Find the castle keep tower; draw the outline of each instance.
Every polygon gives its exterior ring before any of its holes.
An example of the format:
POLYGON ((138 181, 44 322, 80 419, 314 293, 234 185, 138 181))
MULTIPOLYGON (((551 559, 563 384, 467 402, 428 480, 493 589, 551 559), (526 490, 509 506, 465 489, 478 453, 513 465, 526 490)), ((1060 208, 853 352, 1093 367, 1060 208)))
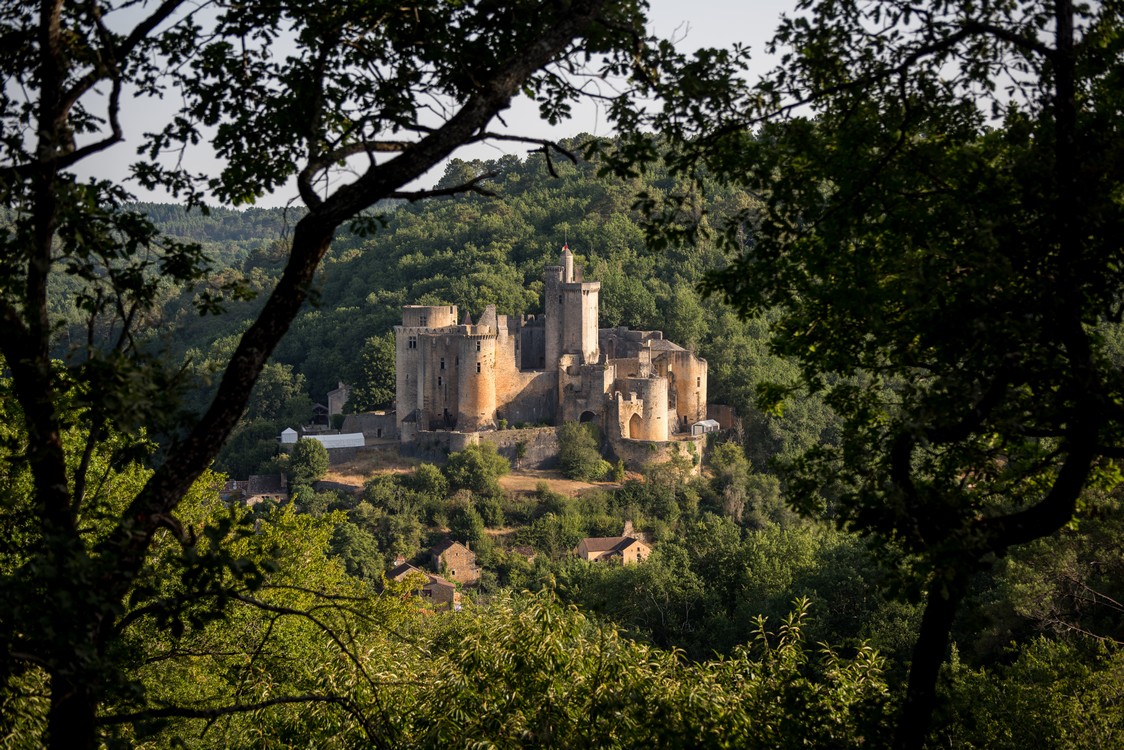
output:
POLYGON ((600 282, 582 282, 580 269, 575 270, 572 252, 565 245, 560 258, 560 265, 547 267, 545 274, 545 288, 546 326, 545 343, 547 368, 551 368, 566 354, 579 355, 578 364, 594 364, 599 360, 598 337, 598 311, 600 282))
POLYGON ((455 325, 457 314, 456 306, 424 306, 412 305, 403 307, 403 324, 395 327, 396 341, 396 420, 399 433, 405 439, 411 439, 417 429, 429 429, 429 423, 418 425, 426 407, 431 405, 435 394, 427 392, 426 384, 427 358, 422 356, 426 343, 426 335, 448 326, 455 325))

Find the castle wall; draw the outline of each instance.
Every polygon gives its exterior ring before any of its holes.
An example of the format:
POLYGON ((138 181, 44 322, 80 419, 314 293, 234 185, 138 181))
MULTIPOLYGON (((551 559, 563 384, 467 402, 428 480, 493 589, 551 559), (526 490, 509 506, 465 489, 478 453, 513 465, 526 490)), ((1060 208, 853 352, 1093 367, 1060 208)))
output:
POLYGON ((413 327, 434 329, 457 325, 457 306, 445 305, 437 306, 408 305, 403 307, 403 327, 413 327))
POLYGON ((424 360, 426 355, 425 337, 440 328, 455 325, 458 308, 449 305, 435 306, 408 305, 403 307, 403 324, 395 327, 396 349, 396 429, 404 440, 415 430, 411 427, 405 427, 404 423, 426 418, 418 411, 424 409, 427 402, 432 403, 432 393, 428 393, 424 374, 430 370, 424 360))
POLYGON ((521 423, 536 424, 552 424, 557 421, 557 371, 522 372, 511 370, 502 370, 497 373, 497 418, 505 419, 510 426, 521 423))
POLYGON ((535 319, 531 316, 520 329, 518 334, 520 338, 519 351, 519 369, 526 370, 541 370, 546 369, 545 343, 546 339, 546 329, 544 321, 535 319))
POLYGON ((604 417, 609 398, 609 394, 616 379, 616 368, 611 364, 594 364, 584 365, 572 364, 559 374, 560 381, 563 385, 559 392, 560 422, 579 421, 585 412, 591 412, 596 415, 598 424, 605 428, 604 417))
POLYGON ((380 411, 346 415, 340 431, 346 433, 361 432, 366 438, 383 439, 397 439, 399 436, 394 412, 384 412, 380 411))
POLYGON ((719 422, 721 429, 739 429, 739 420, 733 407, 722 404, 707 404, 707 418, 712 419, 719 422))
POLYGON ((609 439, 609 447, 613 454, 612 458, 622 460, 629 468, 640 469, 643 465, 665 463, 678 454, 690 459, 692 465, 691 474, 696 476, 701 473, 701 462, 706 443, 706 435, 691 437, 685 437, 672 441, 661 442, 657 441, 623 440, 611 435, 609 439), (689 447, 689 443, 694 445, 693 453, 689 447))
POLYGON ((536 428, 468 433, 443 431, 419 433, 414 441, 401 447, 401 454, 436 462, 444 462, 449 454, 462 451, 469 446, 485 442, 495 445, 499 454, 507 458, 513 466, 522 469, 552 469, 557 467, 559 448, 557 427, 540 427, 536 428), (517 458, 520 452, 524 453, 522 459, 517 458))
POLYGON ((552 469, 558 467, 559 444, 557 427, 539 427, 515 430, 492 431, 480 434, 480 441, 495 445, 499 454, 507 458, 514 468, 540 470, 552 469), (521 451, 524 457, 517 458, 521 451))
POLYGON ((597 362, 599 350, 597 320, 599 312, 599 282, 577 282, 570 284, 562 283, 562 352, 582 355, 582 363, 591 364, 597 362))
POLYGON ((631 377, 640 377, 640 373, 639 360, 634 357, 632 358, 616 358, 607 360, 609 364, 615 368, 618 378, 631 377))
POLYGON ((419 392, 419 429, 453 429, 459 426, 461 392, 459 380, 457 376, 460 336, 432 332, 419 336, 420 353, 418 374, 419 392))

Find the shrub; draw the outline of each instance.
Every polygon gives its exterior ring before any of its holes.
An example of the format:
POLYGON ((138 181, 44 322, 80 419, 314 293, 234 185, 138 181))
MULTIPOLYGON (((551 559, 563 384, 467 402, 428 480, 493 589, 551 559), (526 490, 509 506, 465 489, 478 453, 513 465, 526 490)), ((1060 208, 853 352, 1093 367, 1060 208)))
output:
POLYGON ((560 459, 563 474, 568 478, 584 481, 590 481, 604 478, 611 468, 610 464, 602 458, 598 449, 598 433, 596 425, 589 423, 565 423, 559 431, 560 459))

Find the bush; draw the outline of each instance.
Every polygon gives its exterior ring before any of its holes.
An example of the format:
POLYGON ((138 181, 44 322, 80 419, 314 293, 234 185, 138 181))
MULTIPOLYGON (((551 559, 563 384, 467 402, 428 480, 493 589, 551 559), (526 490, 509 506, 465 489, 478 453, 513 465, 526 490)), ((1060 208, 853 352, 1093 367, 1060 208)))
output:
POLYGON ((327 471, 329 464, 329 459, 327 450, 321 442, 308 438, 302 438, 296 443, 289 462, 289 480, 292 487, 308 486, 322 478, 327 471))
POLYGON ((449 494, 449 484, 441 470, 433 464, 423 463, 416 467, 408 482, 410 488, 419 493, 434 498, 443 499, 449 494))
POLYGON ((583 481, 591 481, 603 479, 611 468, 610 464, 602 458, 598 449, 598 429, 593 423, 565 423, 559 431, 560 459, 563 474, 568 478, 583 481))
POLYGON ((510 465, 507 459, 497 453, 495 446, 489 443, 468 446, 464 451, 451 454, 444 470, 445 476, 453 490, 467 489, 479 495, 490 496, 499 496, 503 493, 496 480, 510 471, 510 465))

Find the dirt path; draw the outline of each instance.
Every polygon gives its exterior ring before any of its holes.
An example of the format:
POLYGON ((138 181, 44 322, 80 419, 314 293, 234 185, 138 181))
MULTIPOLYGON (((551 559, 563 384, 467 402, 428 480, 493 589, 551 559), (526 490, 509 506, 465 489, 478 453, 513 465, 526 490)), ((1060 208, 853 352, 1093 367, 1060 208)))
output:
MULTIPOLYGON (((416 459, 402 457, 391 451, 365 451, 352 459, 332 466, 323 478, 324 482, 338 489, 356 491, 361 490, 366 480, 375 474, 406 473, 422 462, 416 459)), ((620 484, 602 482, 592 483, 566 479, 557 471, 519 470, 500 478, 499 482, 505 491, 511 493, 527 493, 534 492, 539 482, 547 482, 552 491, 571 497, 599 489, 618 489, 620 484)))
POLYGON ((524 470, 514 471, 498 480, 500 484, 508 493, 523 492, 534 492, 539 482, 547 482, 552 491, 572 497, 597 489, 617 489, 621 485, 613 483, 592 483, 573 480, 565 478, 557 471, 524 470))

